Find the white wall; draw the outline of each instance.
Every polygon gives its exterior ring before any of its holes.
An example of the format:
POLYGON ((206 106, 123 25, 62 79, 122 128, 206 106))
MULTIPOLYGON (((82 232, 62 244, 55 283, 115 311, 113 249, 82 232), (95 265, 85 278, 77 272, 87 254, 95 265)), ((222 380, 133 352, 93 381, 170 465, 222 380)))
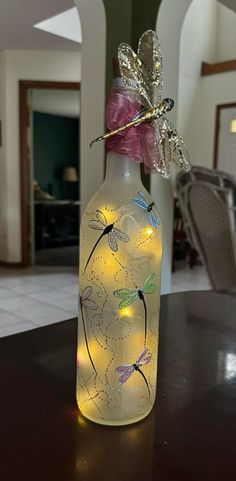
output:
POLYGON ((5 180, 3 187, 3 194, 5 201, 5 213, 7 221, 7 225, 0 225, 0 231, 7 243, 0 253, 0 259, 10 262, 21 262, 21 226, 20 203, 20 171, 19 148, 19 80, 36 80, 81 81, 81 65, 79 52, 42 51, 16 50, 10 50, 3 53, 5 60, 4 71, 4 75, 6 79, 6 107, 2 118, 1 118, 6 135, 5 140, 5 151, 3 156, 2 163, 6 169, 5 180))
POLYGON ((209 77, 204 77, 200 80, 198 88, 198 94, 196 97, 195 107, 197 113, 193 116, 191 132, 189 128, 188 142, 190 149, 193 163, 202 166, 212 168, 213 166, 214 144, 215 128, 216 108, 217 105, 236 102, 236 72, 229 72, 224 74, 213 75, 209 77))
POLYGON ((104 132, 105 118, 105 76, 106 54, 106 21, 105 10, 103 0, 93 0, 93 2, 88 2, 88 0, 73 0, 78 9, 81 22, 83 43, 82 44, 82 65, 83 79, 81 89, 81 149, 80 156, 82 160, 80 173, 82 181, 80 188, 82 205, 81 210, 83 211, 88 201, 97 190, 103 181, 104 175, 104 142, 97 143, 90 149, 89 145, 92 140, 100 135, 104 132))
MULTIPOLYGON (((218 23, 216 45, 216 57, 217 61, 231 60, 236 58, 236 13, 230 9, 220 4, 218 6, 218 23)), ((234 2, 235 6, 236 8, 236 2, 234 2)))
MULTIPOLYGON (((163 97, 172 97, 176 103, 174 110, 168 116, 176 126, 177 118, 178 94, 179 52, 179 47, 182 25, 184 17, 192 0, 178 0, 178 5, 172 0, 162 0, 157 19, 156 30, 160 40, 163 54, 164 82, 163 97)), ((173 189, 171 180, 162 179, 158 174, 151 175, 151 193, 153 198, 159 209, 163 226, 163 259, 162 272, 161 289, 162 295, 171 291, 172 248, 173 238, 173 189)), ((174 165, 171 169, 175 170, 174 165)))
POLYGON ((200 76, 201 61, 214 62, 227 59, 229 52, 227 37, 232 39, 232 29, 225 28, 220 32, 220 26, 227 21, 229 13, 236 22, 236 14, 224 7, 214 0, 193 0, 184 20, 180 45, 179 90, 178 127, 188 146, 193 164, 213 168, 213 163, 216 105, 224 103, 236 102, 236 72, 231 72, 203 77, 200 76), (221 56, 219 59, 219 51, 221 56))
POLYGON ((31 104, 32 110, 49 114, 70 117, 79 117, 80 113, 80 93, 75 90, 59 90, 37 89, 32 89, 31 96, 31 104))
POLYGON ((199 163, 199 151, 193 148, 193 144, 197 144, 195 138, 199 136, 197 126, 199 122, 203 121, 202 103, 199 98, 200 89, 199 84, 201 80, 201 67, 202 61, 211 62, 215 62, 216 50, 217 27, 218 17, 218 3, 214 0, 193 0, 186 14, 183 24, 180 43, 179 62, 178 112, 178 119, 177 124, 180 132, 189 148, 193 164, 199 163))
MULTIPOLYGON (((171 96, 176 102, 175 109, 170 116, 185 140, 193 162, 199 165, 212 166, 213 150, 213 141, 215 118, 215 108, 218 103, 236 101, 236 77, 234 72, 210 77, 200 78, 200 63, 204 60, 211 62, 231 56, 232 40, 235 24, 233 19, 229 20, 228 13, 221 8, 221 12, 216 0, 162 0, 158 15, 156 29, 160 39, 163 53, 164 75, 164 96, 171 96), (187 33, 182 50, 184 57, 180 58, 180 47, 182 28, 187 33), (215 34, 219 36, 219 28, 221 24, 222 32, 220 43, 214 42, 215 34), (187 13, 190 17, 190 24, 183 24, 187 13), (225 39, 225 35, 231 35, 231 41, 225 39), (181 66, 181 76, 179 79, 179 70, 181 66), (207 43, 205 47, 203 43, 204 38, 207 43)), ((170 183, 153 174, 151 182, 152 195, 160 210, 162 217, 165 237, 164 242, 164 255, 162 283, 162 292, 169 292, 171 285, 171 261, 173 226, 172 228, 173 210, 173 194, 170 183)))
POLYGON ((104 5, 102 0, 93 0, 93 10, 91 16, 91 3, 86 0, 75 0, 75 4, 79 11, 83 36, 82 53, 82 61, 80 52, 76 52, 13 50, 6 51, 1 54, 0 67, 0 80, 4 77, 5 83, 0 82, 0 94, 6 101, 4 110, 3 103, 0 99, 0 119, 3 123, 4 141, 4 148, 0 148, 1 175, 0 184, 1 189, 0 200, 4 199, 3 206, 0 213, 0 259, 9 262, 21 262, 21 228, 20 205, 20 173, 19 150, 19 109, 18 84, 19 80, 42 80, 81 81, 81 72, 83 68, 83 81, 81 87, 81 125, 80 180, 81 186, 80 190, 83 209, 89 199, 102 183, 104 171, 104 143, 97 144, 90 151, 89 142, 104 131, 105 83, 106 35, 106 22, 104 5), (1 91, 4 84, 5 91, 1 91))
POLYGON ((5 93, 6 85, 6 56, 4 52, 0 52, 0 111, 1 131, 2 143, 0 147, 0 259, 5 259, 7 255, 7 224, 6 226, 7 218, 7 195, 5 187, 6 183, 6 165, 5 161, 6 155, 6 126, 4 120, 6 116, 6 97, 5 93))

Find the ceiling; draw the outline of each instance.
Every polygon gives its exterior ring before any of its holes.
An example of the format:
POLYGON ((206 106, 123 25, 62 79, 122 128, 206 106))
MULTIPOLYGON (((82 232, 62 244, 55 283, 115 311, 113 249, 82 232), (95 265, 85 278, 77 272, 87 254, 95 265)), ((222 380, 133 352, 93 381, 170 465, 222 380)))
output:
POLYGON ((33 27, 33 25, 48 18, 71 8, 75 6, 73 0, 0 0, 0 50, 11 49, 41 49, 76 50, 80 49, 80 45, 77 43, 52 34, 41 31, 33 27))
MULTIPOLYGON (((80 45, 76 42, 33 28, 33 25, 55 15, 70 9, 75 6, 73 0, 0 0, 0 50, 9 49, 41 49, 76 50, 80 49, 80 45)), ((236 11, 236 0, 218 0, 219 2, 235 11, 236 11)))
POLYGON ((236 0, 217 0, 225 6, 236 12, 236 0))

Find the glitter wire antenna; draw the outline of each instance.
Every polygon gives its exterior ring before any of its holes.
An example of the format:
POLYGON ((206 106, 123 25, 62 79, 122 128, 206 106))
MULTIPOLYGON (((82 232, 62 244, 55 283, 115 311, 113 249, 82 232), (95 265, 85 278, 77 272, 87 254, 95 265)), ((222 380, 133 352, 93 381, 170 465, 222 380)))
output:
POLYGON ((112 136, 120 134, 145 122, 152 122, 154 128, 156 133, 156 141, 158 145, 158 151, 155 167, 156 171, 165 177, 168 177, 170 173, 170 162, 172 160, 185 171, 189 171, 191 167, 190 157, 185 144, 183 140, 165 114, 172 109, 174 105, 174 100, 167 98, 162 100, 163 76, 162 55, 159 40, 155 32, 149 29, 140 37, 137 55, 127 43, 121 43, 118 49, 118 57, 120 73, 124 84, 127 89, 135 90, 140 96, 143 107, 138 115, 129 122, 99 137, 91 142, 90 146, 97 141, 109 139, 112 136))

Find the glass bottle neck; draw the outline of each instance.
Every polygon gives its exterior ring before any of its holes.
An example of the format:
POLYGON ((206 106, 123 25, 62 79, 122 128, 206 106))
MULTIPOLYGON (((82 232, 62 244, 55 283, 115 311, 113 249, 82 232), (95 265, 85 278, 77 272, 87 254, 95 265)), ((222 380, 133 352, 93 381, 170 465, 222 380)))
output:
POLYGON ((110 180, 114 180, 120 178, 122 178, 127 181, 140 181, 140 165, 134 161, 129 158, 129 157, 112 151, 108 153, 107 157, 105 181, 109 179, 110 180))

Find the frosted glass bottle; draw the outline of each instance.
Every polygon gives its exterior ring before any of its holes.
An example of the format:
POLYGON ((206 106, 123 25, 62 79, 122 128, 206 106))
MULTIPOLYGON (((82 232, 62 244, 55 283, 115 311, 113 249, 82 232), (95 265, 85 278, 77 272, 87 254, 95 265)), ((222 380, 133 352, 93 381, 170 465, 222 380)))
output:
POLYGON ((159 213, 149 194, 144 187, 140 178, 140 166, 129 158, 111 151, 107 157, 106 177, 104 183, 88 204, 82 217, 80 240, 80 302, 78 330, 77 371, 77 400, 80 411, 87 418, 97 423, 111 425, 123 425, 136 422, 147 416, 151 410, 155 401, 156 391, 161 269, 162 249, 162 230, 159 213))

